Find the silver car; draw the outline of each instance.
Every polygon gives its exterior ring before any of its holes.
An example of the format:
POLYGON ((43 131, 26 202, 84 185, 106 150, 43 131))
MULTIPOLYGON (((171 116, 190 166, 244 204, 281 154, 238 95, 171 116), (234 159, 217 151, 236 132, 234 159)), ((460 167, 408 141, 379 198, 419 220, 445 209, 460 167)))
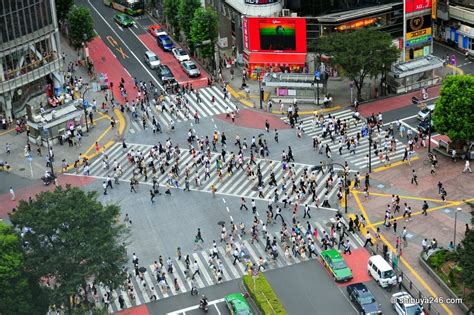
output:
POLYGON ((144 55, 144 60, 147 65, 152 69, 154 69, 158 67, 161 63, 159 58, 158 57, 154 52, 150 51, 146 51, 144 55))
POLYGON ((190 77, 198 77, 201 75, 200 71, 196 65, 193 61, 187 60, 189 61, 185 61, 181 62, 181 65, 184 71, 190 77))

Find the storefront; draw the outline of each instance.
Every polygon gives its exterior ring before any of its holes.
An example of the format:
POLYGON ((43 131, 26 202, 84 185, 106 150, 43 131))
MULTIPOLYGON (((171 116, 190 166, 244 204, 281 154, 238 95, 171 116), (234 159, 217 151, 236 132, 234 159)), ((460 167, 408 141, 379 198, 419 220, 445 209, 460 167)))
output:
POLYGON ((304 72, 307 52, 306 43, 306 20, 303 18, 264 18, 242 17, 244 53, 244 58, 249 77, 254 79, 258 76, 263 77, 264 73, 269 72, 304 72), (256 74, 256 69, 259 69, 256 74))

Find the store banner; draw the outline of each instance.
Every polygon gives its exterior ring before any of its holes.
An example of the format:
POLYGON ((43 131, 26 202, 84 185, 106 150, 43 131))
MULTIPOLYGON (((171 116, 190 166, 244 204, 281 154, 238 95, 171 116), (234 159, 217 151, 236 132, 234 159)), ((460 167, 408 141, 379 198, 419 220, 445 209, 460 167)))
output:
POLYGON ((428 9, 432 7, 432 1, 434 0, 404 0, 405 2, 405 11, 406 13, 410 13, 414 12, 428 9))
POLYGON ((407 41, 410 40, 421 37, 433 34, 431 28, 427 28, 418 31, 412 32, 407 33, 407 38, 406 36, 407 41))
POLYGON ((437 18, 437 0, 432 0, 432 12, 431 16, 433 20, 436 20, 437 18))
POLYGON ((244 49, 247 50, 249 50, 249 37, 248 22, 248 18, 244 16, 243 15, 242 19, 243 41, 244 49))

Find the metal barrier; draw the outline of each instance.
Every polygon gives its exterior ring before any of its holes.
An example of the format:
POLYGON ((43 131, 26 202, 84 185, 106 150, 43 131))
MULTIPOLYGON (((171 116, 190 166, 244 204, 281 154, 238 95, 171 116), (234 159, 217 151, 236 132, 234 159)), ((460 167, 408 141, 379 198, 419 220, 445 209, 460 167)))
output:
MULTIPOLYGON (((377 242, 373 247, 367 248, 372 254, 377 255, 377 254, 383 256, 392 266, 397 275, 402 275, 402 285, 408 293, 410 293, 414 298, 423 299, 425 296, 421 291, 409 277, 398 266, 394 267, 393 262, 385 257, 383 251, 383 247, 378 245, 381 242, 377 242)), ((433 308, 432 303, 428 303, 423 306, 427 312, 431 315, 442 315, 434 306, 433 308)), ((430 299, 425 299, 428 300, 430 299)))

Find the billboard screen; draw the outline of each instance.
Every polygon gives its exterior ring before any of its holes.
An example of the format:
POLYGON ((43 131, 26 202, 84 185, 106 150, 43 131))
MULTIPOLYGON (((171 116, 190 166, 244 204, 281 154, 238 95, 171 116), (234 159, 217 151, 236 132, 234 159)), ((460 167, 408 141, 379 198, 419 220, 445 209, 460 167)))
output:
POLYGON ((406 2, 406 7, 405 5, 406 11, 406 13, 409 13, 418 11, 428 9, 432 7, 432 0, 405 0, 406 2))
POLYGON ((303 18, 270 18, 248 17, 243 17, 243 27, 244 45, 250 52, 285 52, 306 53, 306 20, 303 18))
POLYGON ((259 23, 260 47, 261 50, 277 50, 292 51, 296 50, 295 23, 283 23, 279 24, 265 23, 259 23))

